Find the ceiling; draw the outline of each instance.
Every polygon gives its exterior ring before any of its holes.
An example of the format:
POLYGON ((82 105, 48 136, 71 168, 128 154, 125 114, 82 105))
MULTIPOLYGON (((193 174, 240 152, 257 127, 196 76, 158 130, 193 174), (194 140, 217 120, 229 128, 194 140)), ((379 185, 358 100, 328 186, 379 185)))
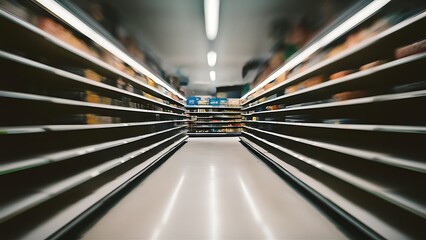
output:
POLYGON ((216 86, 228 86, 242 84, 243 82, 241 71, 243 66, 248 60, 258 57, 268 57, 270 49, 273 43, 269 36, 270 23, 274 19, 283 17, 296 20, 308 12, 316 9, 322 1, 314 0, 222 0, 220 4, 220 15, 218 36, 215 41, 209 42, 206 37, 204 25, 203 0, 123 0, 119 1, 109 0, 99 0, 99 2, 108 4, 117 10, 123 25, 144 45, 150 49, 161 59, 161 63, 167 72, 174 73, 178 70, 189 77, 188 95, 194 95, 215 94, 216 86), (218 53, 217 63, 214 68, 208 67, 206 55, 209 50, 214 50, 218 53), (217 74, 217 80, 213 82, 209 80, 209 71, 213 69, 217 74))

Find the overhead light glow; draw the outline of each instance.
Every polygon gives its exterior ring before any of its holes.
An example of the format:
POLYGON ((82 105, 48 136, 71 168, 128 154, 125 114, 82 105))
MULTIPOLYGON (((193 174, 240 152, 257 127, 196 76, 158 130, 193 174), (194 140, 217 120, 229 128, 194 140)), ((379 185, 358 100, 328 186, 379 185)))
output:
POLYGON ((218 174, 216 174, 216 170, 214 166, 212 164, 210 167, 210 196, 209 195, 210 203, 209 207, 210 209, 210 217, 211 221, 209 225, 210 225, 211 231, 211 239, 220 239, 217 237, 218 233, 218 222, 219 224, 218 213, 221 211, 218 211, 218 201, 217 201, 219 198, 217 188, 217 183, 219 180, 218 174))
POLYGON ((181 98, 181 99, 185 100, 187 99, 174 89, 168 85, 158 77, 125 53, 113 44, 107 39, 95 31, 70 12, 55 1, 51 0, 36 0, 38 3, 62 20, 80 32, 84 35, 89 38, 108 51, 136 70, 150 78, 155 82, 173 93, 181 98))
POLYGON ((216 38, 218 32, 219 18, 219 14, 220 0, 204 0, 204 7, 205 25, 207 38, 212 41, 216 38))
POLYGON ((356 26, 360 23, 368 18, 392 0, 376 0, 366 6, 344 22, 340 25, 331 31, 323 37, 295 57, 283 66, 274 72, 266 79, 260 84, 244 95, 241 99, 244 99, 264 86, 272 81, 285 72, 295 67, 312 54, 324 47, 356 26))
POLYGON ((177 198, 180 192, 181 187, 184 180, 184 176, 182 176, 179 181, 172 194, 165 210, 162 218, 160 223, 155 230, 151 238, 152 239, 158 239, 159 236, 163 227, 165 226, 168 221, 171 213, 174 208, 177 198))
POLYGON ((210 71, 210 77, 211 81, 215 81, 216 79, 216 72, 214 71, 210 71))
POLYGON ((251 211, 255 221, 257 222, 258 226, 260 226, 264 233, 264 239, 274 239, 274 237, 268 226, 263 219, 257 206, 261 206, 254 202, 254 198, 253 198, 244 182, 244 180, 239 175, 239 180, 245 199, 247 200, 248 206, 251 211))
POLYGON ((215 66, 217 59, 217 53, 213 51, 209 51, 207 55, 207 61, 209 66, 211 67, 215 66))

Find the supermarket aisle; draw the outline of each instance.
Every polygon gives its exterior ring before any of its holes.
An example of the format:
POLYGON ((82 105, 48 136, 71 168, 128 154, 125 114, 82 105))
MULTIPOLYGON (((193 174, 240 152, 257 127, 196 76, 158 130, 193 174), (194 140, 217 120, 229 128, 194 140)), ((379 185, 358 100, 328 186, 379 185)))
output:
POLYGON ((344 235, 316 209, 308 203, 265 165, 241 145, 236 138, 191 138, 185 145, 94 225, 90 230, 83 235, 82 239, 344 239, 344 235))

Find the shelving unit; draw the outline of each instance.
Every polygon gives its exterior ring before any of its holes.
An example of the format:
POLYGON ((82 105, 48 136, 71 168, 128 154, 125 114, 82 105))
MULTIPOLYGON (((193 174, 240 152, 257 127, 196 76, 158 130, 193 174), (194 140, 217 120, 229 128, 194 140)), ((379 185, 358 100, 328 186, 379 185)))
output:
MULTIPOLYGON (((77 220, 87 212, 94 211, 101 205, 120 194, 135 181, 144 177, 163 162, 165 158, 185 143, 188 124, 185 113, 184 98, 173 93, 159 85, 153 86, 141 80, 149 78, 140 74, 132 76, 68 44, 31 24, 0 9, 0 22, 3 36, 0 41, 0 63, 2 67, 2 80, 0 84, 0 106, 4 113, 0 122, 0 143, 2 151, 0 166, 0 180, 3 193, 0 202, 0 231, 3 238, 11 238, 44 239, 53 236, 77 220), (89 69, 96 72, 103 80, 93 79, 77 73, 74 69, 89 69)), ((38 12, 42 12, 51 19, 56 19, 49 12, 32 4, 38 12)), ((71 29, 76 36, 85 37, 84 33, 71 29)))
MULTIPOLYGON (((311 193, 314 198, 338 212, 373 236, 379 236, 386 239, 421 238, 426 217, 425 205, 426 201, 421 185, 426 179, 426 171, 424 145, 426 141, 426 115, 423 110, 426 102, 425 72, 426 53, 419 53, 400 58, 394 58, 395 49, 425 39, 426 35, 418 29, 426 28, 426 12, 423 11, 335 55, 310 66, 268 89, 254 92, 242 100, 242 121, 245 125, 240 138, 243 144, 260 156, 278 171, 296 183, 299 188, 311 193), (356 69, 368 63, 386 58, 387 62, 331 80, 326 80, 315 85, 292 91, 288 89, 315 76, 326 77, 343 70, 356 69), (342 92, 361 93, 357 96, 341 99, 337 97, 342 92)), ((358 29, 367 28, 362 25, 358 29)))
POLYGON ((189 126, 189 130, 188 135, 191 136, 239 136, 241 131, 242 126, 241 119, 241 112, 239 107, 213 106, 208 106, 199 105, 195 106, 186 106, 188 116, 191 120, 189 126))

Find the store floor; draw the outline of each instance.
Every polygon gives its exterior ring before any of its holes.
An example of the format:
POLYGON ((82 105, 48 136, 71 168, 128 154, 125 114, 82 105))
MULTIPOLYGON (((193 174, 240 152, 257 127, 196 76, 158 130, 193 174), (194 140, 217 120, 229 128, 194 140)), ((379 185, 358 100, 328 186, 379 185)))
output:
POLYGON ((294 190, 262 162, 253 155, 236 138, 190 138, 187 143, 161 166, 115 206, 81 237, 84 239, 342 239, 346 238, 332 222, 294 190))

